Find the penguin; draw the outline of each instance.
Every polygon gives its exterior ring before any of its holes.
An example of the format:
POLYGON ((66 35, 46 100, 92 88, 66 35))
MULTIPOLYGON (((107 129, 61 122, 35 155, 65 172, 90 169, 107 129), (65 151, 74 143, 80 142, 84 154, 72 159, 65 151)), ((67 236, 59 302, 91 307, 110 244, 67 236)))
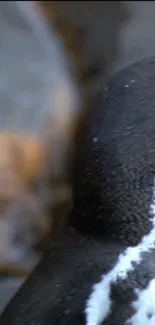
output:
POLYGON ((73 169, 73 204, 68 223, 62 233, 51 241, 42 261, 6 308, 0 318, 0 324, 15 325, 21 324, 48 325, 155 325, 155 319, 155 57, 143 60, 127 67, 111 78, 102 92, 95 97, 84 127, 79 137, 73 169))
POLYGON ((36 251, 36 246, 42 246, 42 238, 48 237, 48 230, 54 227, 55 220, 63 224, 63 218, 57 216, 55 211, 59 205, 69 206, 71 193, 70 186, 67 176, 66 166, 71 154, 72 135, 74 131, 74 125, 80 113, 81 101, 74 73, 61 40, 53 27, 49 27, 35 1, 20 2, 0 2, 1 22, 0 45, 1 56, 0 95, 1 102, 0 115, 0 235, 0 274, 7 270, 6 274, 20 276, 23 271, 27 274, 40 258, 40 252, 36 251), (37 253, 37 259, 33 258, 37 253), (14 268, 18 271, 20 272, 14 272, 14 268))

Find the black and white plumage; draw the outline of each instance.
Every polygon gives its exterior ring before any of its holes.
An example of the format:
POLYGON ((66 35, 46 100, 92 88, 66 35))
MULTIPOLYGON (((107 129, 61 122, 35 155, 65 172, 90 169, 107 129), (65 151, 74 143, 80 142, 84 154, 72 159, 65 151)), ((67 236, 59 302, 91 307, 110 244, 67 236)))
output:
POLYGON ((74 206, 71 217, 69 229, 51 245, 43 261, 16 296, 0 318, 0 324, 15 325, 21 324, 48 325, 155 325, 155 319, 155 58, 141 61, 118 73, 108 84, 104 92, 95 99, 92 111, 82 136, 80 145, 77 151, 74 173, 74 206))

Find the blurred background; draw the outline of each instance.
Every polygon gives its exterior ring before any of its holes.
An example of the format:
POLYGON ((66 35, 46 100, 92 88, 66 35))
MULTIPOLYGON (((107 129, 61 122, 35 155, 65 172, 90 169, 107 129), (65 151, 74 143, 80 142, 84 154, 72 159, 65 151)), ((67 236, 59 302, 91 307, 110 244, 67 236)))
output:
POLYGON ((80 118, 89 107, 90 100, 99 91, 103 89, 108 78, 117 71, 142 58, 154 56, 155 50, 154 28, 155 24, 155 1, 47 1, 41 2, 29 1, 0 1, 0 8, 0 131, 0 277, 0 312, 40 260, 44 251, 52 237, 64 224, 68 212, 72 203, 72 191, 70 182, 72 157, 74 153, 74 138, 80 123, 80 118))

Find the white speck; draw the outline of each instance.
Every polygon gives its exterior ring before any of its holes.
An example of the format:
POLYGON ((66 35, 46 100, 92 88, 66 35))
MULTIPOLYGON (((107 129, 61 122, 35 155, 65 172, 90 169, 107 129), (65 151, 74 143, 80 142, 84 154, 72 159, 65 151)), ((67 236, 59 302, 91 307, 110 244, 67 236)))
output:
POLYGON ((65 314, 68 315, 70 312, 70 310, 65 310, 65 314))
POLYGON ((149 284, 146 289, 142 290, 138 290, 136 291, 138 299, 134 302, 133 301, 132 306, 136 312, 127 322, 127 324, 134 325, 154 325, 155 323, 155 279, 153 279, 149 284))
MULTIPOLYGON (((118 278, 125 279, 129 271, 133 271, 136 266, 141 262, 142 258, 142 253, 147 252, 154 248, 155 248, 155 182, 154 180, 153 195, 153 201, 150 207, 150 213, 152 224, 152 228, 149 234, 143 237, 140 243, 136 246, 132 247, 128 247, 123 253, 118 256, 118 259, 113 269, 107 274, 102 276, 101 281, 93 286, 93 290, 89 298, 88 298, 85 310, 86 316, 86 325, 98 325, 107 317, 110 312, 112 302, 110 298, 110 294, 111 284, 116 282, 118 278)), ((155 321, 154 323, 146 323, 150 325, 155 325, 155 321)), ((135 324, 137 325, 142 324, 141 322, 135 324)), ((154 306, 155 304, 155 297, 154 299, 154 306)), ((131 325, 135 325, 134 323, 131 325)))
POLYGON ((133 79, 132 78, 131 83, 134 83, 136 81, 133 79))
POLYGON ((128 88, 130 86, 127 84, 123 87, 128 88))
POLYGON ((98 138, 96 137, 94 137, 93 140, 94 143, 98 142, 98 138))

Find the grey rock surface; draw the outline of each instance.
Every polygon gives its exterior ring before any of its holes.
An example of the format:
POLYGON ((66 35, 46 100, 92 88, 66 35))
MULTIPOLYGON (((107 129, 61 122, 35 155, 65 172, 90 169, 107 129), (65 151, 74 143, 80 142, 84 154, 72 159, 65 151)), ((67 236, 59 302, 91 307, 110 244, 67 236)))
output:
POLYGON ((40 14, 33 5, 33 2, 23 1, 1 1, 0 4, 0 92, 1 105, 0 110, 0 128, 9 131, 23 131, 34 134, 40 134, 44 126, 44 121, 48 119, 48 115, 55 114, 56 109, 55 98, 55 89, 68 85, 68 88, 74 93, 72 78, 68 64, 64 54, 62 45, 60 41, 53 31, 49 31, 47 26, 40 14))

